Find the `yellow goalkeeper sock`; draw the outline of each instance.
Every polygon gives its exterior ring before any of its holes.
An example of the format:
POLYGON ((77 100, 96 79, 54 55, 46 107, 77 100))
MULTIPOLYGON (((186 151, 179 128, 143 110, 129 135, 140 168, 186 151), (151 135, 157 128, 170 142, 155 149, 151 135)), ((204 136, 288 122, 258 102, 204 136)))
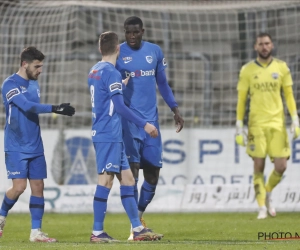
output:
POLYGON ((281 181, 283 175, 279 173, 274 169, 271 173, 269 177, 267 182, 266 187, 265 186, 267 192, 271 192, 276 185, 281 181))
POLYGON ((266 192, 265 186, 264 183, 264 177, 263 173, 254 173, 253 179, 255 194, 256 199, 259 206, 260 207, 265 206, 266 192))

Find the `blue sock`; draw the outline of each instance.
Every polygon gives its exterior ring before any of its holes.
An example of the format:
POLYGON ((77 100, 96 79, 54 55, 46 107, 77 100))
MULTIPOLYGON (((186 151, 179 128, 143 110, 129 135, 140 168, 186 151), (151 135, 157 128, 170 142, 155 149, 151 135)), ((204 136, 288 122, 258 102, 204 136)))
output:
POLYGON ((38 229, 42 227, 42 219, 44 212, 44 197, 42 197, 30 196, 29 211, 30 209, 32 229, 38 229))
POLYGON ((14 205, 17 201, 19 199, 13 200, 9 199, 6 195, 7 194, 5 194, 2 204, 0 211, 0 215, 3 216, 5 216, 6 217, 8 213, 8 212, 14 205))
POLYGON ((128 216, 133 228, 140 226, 141 226, 141 223, 139 218, 138 215, 137 205, 134 196, 134 186, 125 186, 121 185, 120 188, 120 192, 122 204, 128 216))
POLYGON ((97 185, 96 191, 94 197, 93 205, 94 215, 94 220, 93 231, 102 231, 103 229, 103 225, 106 213, 107 207, 107 200, 109 195, 110 189, 103 186, 97 185))
POLYGON ((138 182, 138 178, 135 178, 134 193, 134 197, 136 201, 136 204, 138 204, 138 187, 137 186, 138 182))
POLYGON ((138 205, 138 210, 142 212, 144 212, 149 203, 151 202, 155 194, 156 185, 152 185, 147 182, 144 180, 143 184, 141 188, 140 197, 138 205))

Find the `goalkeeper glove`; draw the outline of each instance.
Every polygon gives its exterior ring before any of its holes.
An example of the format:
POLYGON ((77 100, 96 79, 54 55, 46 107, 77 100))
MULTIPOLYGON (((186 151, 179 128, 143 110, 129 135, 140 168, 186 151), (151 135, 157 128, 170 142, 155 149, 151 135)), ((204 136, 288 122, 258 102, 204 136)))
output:
POLYGON ((75 108, 71 106, 70 107, 70 103, 63 103, 59 105, 52 105, 52 112, 55 113, 62 115, 73 116, 75 113, 75 108))
POLYGON ((293 139, 297 139, 298 135, 299 137, 300 132, 299 123, 299 119, 297 115, 293 115, 295 116, 292 116, 292 120, 291 129, 290 128, 292 135, 293 133, 293 139))
POLYGON ((242 146, 246 146, 247 142, 247 135, 245 131, 243 129, 243 122, 239 120, 237 120, 236 125, 236 129, 235 140, 237 144, 242 146))

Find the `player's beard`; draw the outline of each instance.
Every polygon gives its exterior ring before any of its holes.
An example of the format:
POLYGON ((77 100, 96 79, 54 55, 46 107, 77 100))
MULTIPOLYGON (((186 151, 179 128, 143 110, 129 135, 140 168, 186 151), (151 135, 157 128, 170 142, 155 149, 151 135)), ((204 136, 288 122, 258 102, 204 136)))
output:
POLYGON ((39 74, 34 75, 32 71, 30 69, 26 68, 27 79, 28 78, 30 80, 37 80, 39 75, 39 74))
POLYGON ((269 59, 272 55, 272 49, 268 54, 264 55, 262 53, 258 53, 259 57, 265 60, 269 59))

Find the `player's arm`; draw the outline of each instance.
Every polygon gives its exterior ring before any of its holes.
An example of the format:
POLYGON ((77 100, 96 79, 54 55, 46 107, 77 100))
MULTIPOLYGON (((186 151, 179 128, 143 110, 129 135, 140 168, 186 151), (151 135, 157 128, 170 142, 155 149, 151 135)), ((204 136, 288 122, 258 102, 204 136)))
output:
POLYGON ((17 86, 10 82, 9 84, 5 84, 4 88, 3 89, 4 93, 6 93, 5 97, 6 97, 8 103, 12 103, 25 112, 30 112, 38 114, 43 113, 49 113, 53 112, 66 115, 72 115, 75 113, 75 109, 73 107, 63 104, 57 106, 46 104, 42 104, 34 102, 29 101, 20 91, 17 87, 17 86), (66 105, 62 107, 61 108, 62 105, 66 105))
POLYGON ((282 88, 287 107, 289 112, 292 119, 291 130, 292 135, 293 133, 293 139, 295 139, 299 136, 300 132, 299 125, 299 120, 297 112, 297 109, 292 88, 293 82, 292 78, 291 73, 286 63, 284 63, 282 68, 283 76, 282 82, 283 82, 282 88))
POLYGON ((6 98, 7 102, 11 104, 12 103, 25 112, 31 112, 39 114, 40 113, 50 113, 52 109, 51 105, 35 103, 35 102, 28 101, 26 97, 21 93, 19 89, 15 86, 9 89, 6 89, 6 86, 8 86, 8 84, 6 84, 3 90, 4 91, 6 92, 6 98))
POLYGON ((181 131, 183 127, 184 123, 184 121, 180 114, 177 103, 170 87, 167 81, 165 70, 164 70, 157 72, 156 79, 159 91, 164 100, 171 109, 173 111, 174 115, 175 124, 177 127, 176 133, 177 131, 177 133, 181 131))
POLYGON ((299 125, 299 119, 298 117, 296 105, 294 97, 293 90, 291 85, 287 86, 285 86, 283 87, 283 91, 286 102, 287 107, 289 112, 292 119, 291 132, 293 135, 293 139, 295 139, 299 136, 300 132, 299 125))
POLYGON ((240 73, 238 85, 237 89, 238 93, 236 112, 236 134, 235 139, 237 144, 244 146, 246 145, 246 141, 245 134, 243 130, 243 121, 245 113, 247 97, 248 95, 248 85, 247 78, 244 71, 243 67, 240 73))
POLYGON ((116 112, 126 119, 140 127, 144 128, 144 129, 150 136, 154 138, 158 136, 158 132, 156 127, 153 125, 147 122, 133 113, 124 103, 124 100, 122 95, 120 94, 116 94, 111 97, 115 108, 116 112))

